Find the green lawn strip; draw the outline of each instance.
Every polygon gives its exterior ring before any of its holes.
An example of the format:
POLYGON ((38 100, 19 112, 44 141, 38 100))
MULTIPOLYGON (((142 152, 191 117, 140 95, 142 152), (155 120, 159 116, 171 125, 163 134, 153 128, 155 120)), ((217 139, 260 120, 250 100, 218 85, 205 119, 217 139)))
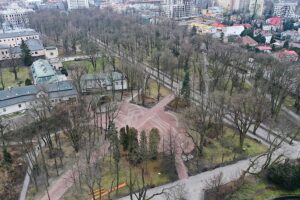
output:
MULTIPOLYGON (((151 79, 148 82, 148 89, 146 90, 146 94, 148 97, 156 99, 157 97, 157 82, 151 79)), ((160 86, 160 94, 163 98, 164 97, 168 95, 171 94, 171 91, 165 87, 164 86, 160 86)))
POLYGON ((251 199, 260 200, 264 200, 277 197, 289 195, 300 195, 300 189, 293 191, 289 191, 283 190, 277 187, 270 184, 266 181, 265 180, 255 179, 256 180, 246 181, 246 182, 243 186, 230 197, 231 200, 242 200, 251 199))
MULTIPOLYGON (((77 64, 83 67, 87 67, 88 71, 88 73, 93 73, 94 71, 92 63, 88 60, 81 60, 79 61, 69 61, 63 62, 63 66, 67 69, 73 64, 77 64)), ((102 72, 103 68, 102 70, 102 58, 97 58, 96 65, 96 72, 102 72)), ((106 61, 105 63, 104 61, 105 65, 107 65, 106 61)), ((106 71, 108 69, 107 67, 106 71)))
MULTIPOLYGON (((238 153, 233 152, 239 148, 239 138, 238 134, 235 134, 234 130, 229 128, 225 128, 225 133, 222 139, 219 140, 215 139, 212 140, 212 145, 208 145, 208 146, 204 148, 204 158, 205 160, 209 160, 213 158, 213 163, 218 164, 222 162, 222 158, 223 156, 223 161, 230 161, 237 157, 238 157, 238 153), (229 144, 228 146, 224 144, 229 144)), ((252 156, 257 155, 265 151, 266 151, 266 147, 263 145, 259 143, 248 137, 247 137, 244 142, 244 153, 249 156, 252 156)))
MULTIPOLYGON (((226 127, 224 133, 223 138, 217 139, 218 138, 208 139, 206 146, 205 144, 203 155, 201 159, 201 167, 210 167, 226 162, 230 162, 236 160, 245 158, 245 156, 254 156, 259 154, 265 152, 267 148, 262 144, 257 142, 247 136, 244 142, 243 153, 239 149, 239 135, 232 129, 226 127)), ((195 162, 187 162, 187 166, 191 174, 199 173, 196 168, 195 162)))
POLYGON ((19 66, 17 76, 18 74, 18 79, 17 81, 15 80, 14 75, 9 68, 4 68, 2 72, 3 72, 3 77, 5 85, 5 88, 14 86, 18 86, 18 81, 22 81, 22 84, 20 85, 24 85, 26 79, 29 78, 29 74, 30 70, 29 67, 20 67, 19 66))
POLYGON ((296 99, 290 95, 289 95, 285 98, 284 105, 289 109, 293 109, 296 107, 294 107, 296 99))

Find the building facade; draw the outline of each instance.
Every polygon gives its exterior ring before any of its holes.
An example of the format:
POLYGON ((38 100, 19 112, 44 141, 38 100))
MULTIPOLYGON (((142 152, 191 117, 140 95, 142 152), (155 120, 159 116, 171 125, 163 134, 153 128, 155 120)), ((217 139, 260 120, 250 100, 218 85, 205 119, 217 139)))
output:
POLYGON ((287 18, 293 18, 297 17, 295 13, 297 5, 297 3, 296 2, 280 1, 281 2, 274 3, 274 15, 277 16, 287 18))
POLYGON ((81 79, 81 87, 83 92, 95 92, 101 90, 126 90, 128 87, 127 79, 126 78, 122 73, 118 72, 112 72, 114 71, 105 73, 97 74, 90 74, 84 75, 81 79))
POLYGON ((31 70, 33 79, 33 83, 37 85, 39 84, 52 83, 66 80, 66 79, 65 75, 61 74, 58 74, 54 66, 50 64, 51 63, 47 60, 41 59, 37 59, 31 66, 31 70))
POLYGON ((249 6, 249 10, 251 15, 254 15, 259 17, 263 15, 264 7, 264 0, 250 0, 249 6))
POLYGON ((35 31, 31 29, 21 29, 21 30, 9 32, 3 33, 0 34, 0 45, 5 45, 13 47, 18 46, 21 44, 22 40, 27 41, 25 40, 31 39, 35 39, 39 40, 40 38, 39 34, 35 31))
POLYGON ((77 92, 73 85, 71 81, 63 81, 57 83, 47 84, 40 86, 34 85, 11 88, 4 90, 0 91, 0 116, 6 115, 18 112, 23 112, 30 109, 34 106, 39 104, 39 100, 42 94, 44 96, 46 95, 50 102, 54 105, 60 102, 63 102, 71 100, 75 100, 77 96, 77 92))
POLYGON ((28 14, 34 11, 31 9, 22 8, 15 3, 13 3, 5 9, 0 11, 0 14, 2 18, 9 26, 16 27, 25 27, 26 24, 27 26, 28 20, 28 14))
POLYGON ((164 13, 168 18, 178 19, 192 17, 190 16, 195 16, 196 12, 195 3, 195 1, 191 0, 165 0, 162 6, 164 13))
POLYGON ((89 8, 89 4, 88 0, 67 0, 68 8, 70 10, 76 9, 80 9, 89 8))

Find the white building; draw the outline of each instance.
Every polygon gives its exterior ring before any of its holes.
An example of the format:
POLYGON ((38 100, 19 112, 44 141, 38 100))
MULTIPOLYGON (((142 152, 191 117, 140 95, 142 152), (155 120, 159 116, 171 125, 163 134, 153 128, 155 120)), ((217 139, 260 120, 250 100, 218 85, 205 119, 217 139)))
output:
POLYGON ((4 60, 12 58, 20 58, 21 56, 21 51, 20 46, 22 42, 22 40, 26 43, 33 57, 41 57, 45 56, 48 59, 58 58, 58 49, 55 47, 46 47, 45 49, 40 39, 39 41, 40 37, 38 33, 31 29, 21 29, 19 30, 15 30, 10 32, 2 33, 0 35, 0 60, 4 60))
POLYGON ((6 23, 13 27, 24 27, 28 22, 28 14, 35 11, 31 10, 33 9, 21 8, 18 4, 14 3, 13 3, 4 10, 1 10, 0 13, 1 16, 6 23))
POLYGON ((173 0, 165 0, 162 6, 163 10, 165 15, 169 18, 179 19, 188 17, 195 16, 196 10, 195 5, 195 1, 191 0, 177 0, 179 1, 173 0))
POLYGON ((112 71, 112 72, 103 73, 99 74, 88 74, 83 76, 81 80, 81 87, 83 92, 95 92, 101 90, 113 90, 111 89, 118 90, 124 90, 128 88, 128 85, 126 77, 121 73, 112 71))
POLYGON ((27 41, 25 40, 31 39, 35 39, 39 40, 40 38, 39 34, 32 29, 20 29, 18 30, 9 32, 1 33, 0 36, 0 45, 5 45, 13 47, 18 46, 21 44, 22 40, 27 41))
POLYGON ((245 29, 244 26, 237 25, 235 26, 231 26, 223 27, 222 29, 223 34, 224 32, 224 37, 233 36, 239 36, 244 30, 245 29))
POLYGON ((263 15, 264 7, 264 0, 250 0, 249 7, 250 14, 252 15, 254 14, 259 17, 263 15))
POLYGON ((87 0, 67 0, 68 8, 69 10, 78 9, 89 8, 89 1, 87 0))
POLYGON ((66 80, 66 76, 62 74, 57 74, 57 72, 54 66, 47 60, 41 59, 37 59, 31 66, 31 70, 33 79, 33 83, 39 85, 37 84, 53 83, 57 82, 64 81, 66 80))
POLYGON ((297 17, 295 13, 297 5, 297 2, 293 2, 281 1, 277 3, 274 3, 274 15, 286 18, 292 18, 297 17))
POLYGON ((77 92, 73 85, 71 81, 64 81, 55 83, 42 85, 37 86, 37 85, 24 86, 20 87, 12 88, 0 91, 0 116, 14 113, 18 112, 22 112, 32 108, 34 105, 38 105, 41 95, 45 95, 48 97, 52 104, 56 104, 60 102, 72 100, 76 100, 77 92))
MULTIPOLYGON (((5 60, 13 58, 21 58, 21 50, 20 46, 12 46, 4 45, 0 44, 0 60, 5 60)), ((45 56, 45 50, 40 40, 34 39, 29 39, 25 41, 25 42, 29 49, 32 57, 40 57, 45 56)))

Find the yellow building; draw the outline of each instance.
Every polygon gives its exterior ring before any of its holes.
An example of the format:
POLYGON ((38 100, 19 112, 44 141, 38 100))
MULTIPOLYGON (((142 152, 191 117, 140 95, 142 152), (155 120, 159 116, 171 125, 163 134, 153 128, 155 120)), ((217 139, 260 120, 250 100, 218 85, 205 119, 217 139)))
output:
POLYGON ((189 24, 189 26, 190 28, 195 27, 196 27, 198 33, 210 33, 212 28, 213 28, 212 26, 207 24, 197 22, 193 22, 189 24))

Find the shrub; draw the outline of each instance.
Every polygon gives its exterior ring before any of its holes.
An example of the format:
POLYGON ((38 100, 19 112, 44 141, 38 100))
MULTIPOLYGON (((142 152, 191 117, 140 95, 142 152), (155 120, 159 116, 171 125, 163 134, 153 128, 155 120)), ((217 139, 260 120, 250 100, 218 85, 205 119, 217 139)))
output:
POLYGON ((278 186, 287 190, 295 190, 299 188, 300 188, 300 166, 298 165, 292 164, 288 162, 287 162, 283 164, 279 164, 275 165, 268 169, 267 174, 267 179, 272 183, 278 186))

